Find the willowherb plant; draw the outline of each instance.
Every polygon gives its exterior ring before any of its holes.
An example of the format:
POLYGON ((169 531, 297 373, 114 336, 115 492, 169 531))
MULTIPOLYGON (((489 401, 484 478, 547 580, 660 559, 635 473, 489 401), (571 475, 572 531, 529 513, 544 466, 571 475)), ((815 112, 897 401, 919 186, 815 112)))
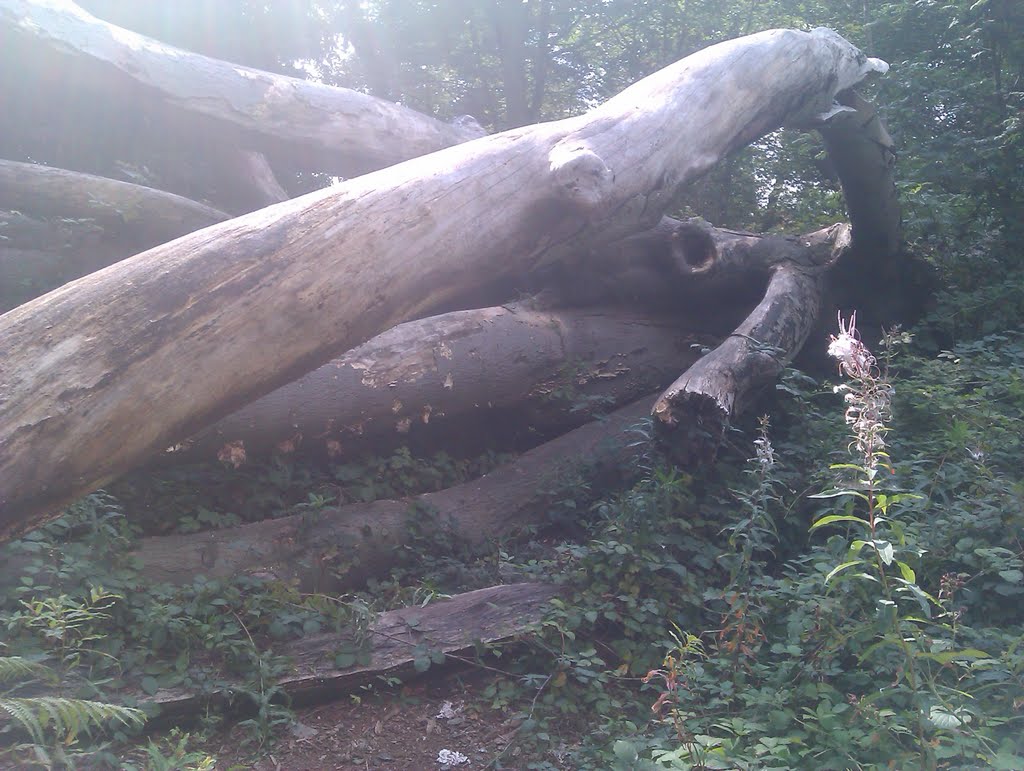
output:
MULTIPOLYGON (((867 587, 877 587, 873 617, 867 618, 861 628, 876 640, 861 657, 862 663, 886 650, 896 652, 888 684, 878 689, 871 700, 890 700, 895 707, 903 707, 904 726, 916 735, 916 747, 920 768, 936 768, 936 747, 942 743, 936 734, 944 730, 969 731, 970 716, 961 690, 943 683, 950 662, 970 661, 987 655, 972 649, 958 649, 941 602, 918 586, 915 572, 907 561, 922 557, 922 552, 906 541, 906 528, 892 517, 892 509, 902 502, 921 496, 883 492, 878 469, 893 471, 884 443, 891 412, 893 389, 886 375, 858 336, 855 315, 845 324, 839 319, 840 333, 832 338, 827 352, 839 361, 840 372, 850 380, 835 390, 844 394, 846 421, 854 433, 850 448, 859 462, 831 466, 848 477, 845 486, 811 498, 849 498, 852 502, 845 514, 830 514, 815 521, 812 531, 827 525, 842 524, 861 530, 863 536, 850 539, 846 559, 829 572, 825 583, 855 581, 860 593, 867 587)), ((894 720, 900 715, 899 710, 889 711, 894 720)))
POLYGON ((832 336, 828 349, 829 355, 838 360, 840 372, 850 378, 850 382, 836 386, 836 392, 842 392, 847 406, 845 412, 846 422, 853 428, 854 440, 851 446, 863 461, 862 467, 869 480, 874 478, 880 463, 887 466, 887 455, 885 451, 885 434, 887 430, 887 422, 891 416, 892 386, 878 367, 875 358, 859 338, 856 327, 856 314, 854 313, 847 324, 839 317, 840 335, 832 336))

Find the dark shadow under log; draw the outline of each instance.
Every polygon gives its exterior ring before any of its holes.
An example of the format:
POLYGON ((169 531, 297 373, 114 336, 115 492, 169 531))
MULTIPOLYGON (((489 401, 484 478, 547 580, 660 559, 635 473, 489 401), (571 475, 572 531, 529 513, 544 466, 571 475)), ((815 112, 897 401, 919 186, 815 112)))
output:
POLYGON ((396 565, 414 529, 475 548, 545 521, 550 506, 571 491, 577 496, 581 485, 593 484, 595 488, 621 486, 630 476, 645 448, 636 429, 647 423, 652 397, 648 397, 597 421, 588 424, 523 454, 516 460, 472 482, 402 500, 382 500, 367 504, 351 504, 211 532, 144 538, 132 555, 140 560, 143 577, 154 583, 190 584, 199 575, 218 579, 245 573, 285 580, 298 579, 305 588, 328 592, 353 586, 396 565))

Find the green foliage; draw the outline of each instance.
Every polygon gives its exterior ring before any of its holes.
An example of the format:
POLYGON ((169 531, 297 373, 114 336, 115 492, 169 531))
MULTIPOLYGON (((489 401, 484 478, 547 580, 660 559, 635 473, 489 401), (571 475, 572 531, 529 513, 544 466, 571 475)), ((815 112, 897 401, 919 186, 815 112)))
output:
POLYGON ((523 752, 540 768, 555 767, 540 758, 567 752, 570 767, 641 769, 753 768, 1017 768, 1024 763, 1018 723, 1024 684, 1024 624, 1017 599, 1024 585, 1024 515, 1019 438, 1022 338, 1014 333, 973 342, 935 359, 903 354, 886 381, 872 368, 872 382, 853 383, 845 405, 858 437, 844 438, 833 392, 791 372, 780 387, 773 438, 762 422, 745 481, 728 473, 729 459, 698 482, 672 470, 656 472, 627 494, 590 506, 585 539, 561 545, 535 571, 565 580, 570 595, 553 603, 534 655, 507 663, 511 676, 496 682, 487 694, 495 707, 521 711, 523 752), (884 419, 890 395, 894 417, 884 419))
POLYGON ((150 740, 144 749, 145 760, 142 765, 130 762, 123 762, 120 767, 125 771, 212 771, 216 766, 216 760, 205 752, 187 749, 192 736, 177 729, 172 729, 164 740, 158 744, 150 740))
POLYGON ((94 700, 42 695, 17 695, 37 684, 60 685, 61 679, 58 673, 43 664, 17 656, 0 656, 0 709, 14 721, 0 726, 0 737, 13 739, 11 746, 0 750, 0 757, 6 757, 16 762, 29 762, 49 768, 74 766, 74 758, 82 753, 79 743, 82 735, 98 734, 113 724, 133 729, 139 729, 145 721, 145 715, 141 710, 94 700), (22 742, 12 729, 16 727, 29 736, 31 743, 22 742))

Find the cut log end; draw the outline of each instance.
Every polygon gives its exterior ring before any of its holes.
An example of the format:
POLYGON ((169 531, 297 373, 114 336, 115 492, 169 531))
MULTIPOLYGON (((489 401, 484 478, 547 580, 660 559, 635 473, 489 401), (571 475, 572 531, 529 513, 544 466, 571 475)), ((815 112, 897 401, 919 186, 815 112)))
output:
POLYGON ((724 437, 729 420, 729 412, 720 405, 716 399, 706 394, 683 390, 664 394, 652 410, 656 435, 672 460, 683 466, 699 466, 713 462, 724 437))

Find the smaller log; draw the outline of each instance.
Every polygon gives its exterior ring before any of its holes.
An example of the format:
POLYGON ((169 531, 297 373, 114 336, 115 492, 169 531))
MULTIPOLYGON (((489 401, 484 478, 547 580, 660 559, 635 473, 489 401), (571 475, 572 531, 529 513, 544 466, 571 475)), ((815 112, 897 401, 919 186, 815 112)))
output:
MULTIPOLYGON (((303 587, 318 591, 335 591, 360 584, 369 576, 380 575, 402 558, 403 548, 415 529, 477 548, 495 538, 507 536, 544 521, 551 505, 566 496, 567 489, 590 483, 598 487, 628 482, 644 449, 635 428, 646 423, 653 397, 644 398, 600 421, 592 422, 542 445, 477 480, 404 500, 380 500, 367 504, 352 504, 203 533, 144 538, 131 556, 140 562, 143 576, 153 583, 190 584, 198 574, 217 579, 246 573, 286 580, 298 579, 303 587)), ((8 576, 13 566, 5 566, 8 576)))
POLYGON ((730 420, 749 406, 761 389, 773 383, 799 350, 813 329, 821 308, 825 268, 836 261, 849 242, 849 226, 838 225, 803 238, 806 249, 803 264, 784 262, 775 268, 763 299, 744 321, 721 345, 690 367, 658 399, 652 412, 656 429, 664 438, 675 432, 683 434, 673 438, 672 449, 682 462, 709 462, 713 460, 730 420))
POLYGON ((683 329, 671 319, 649 319, 619 310, 540 311, 521 305, 455 312, 401 324, 292 383, 264 396, 165 453, 160 463, 212 462, 228 450, 234 459, 263 460, 275 451, 317 460, 342 460, 371 452, 384 454, 403 444, 419 451, 479 452, 489 447, 525 449, 556 433, 576 427, 592 418, 596 409, 606 412, 670 383, 675 374, 699 358, 695 345, 712 339, 683 329))
MULTIPOLYGON (((334 664, 337 651, 351 647, 353 641, 343 635, 328 633, 314 635, 275 646, 275 653, 292 659, 291 671, 276 682, 296 705, 325 700, 356 689, 382 675, 408 678, 415 675, 414 661, 417 648, 447 655, 469 652, 479 644, 496 644, 534 631, 542 621, 545 604, 559 593, 551 584, 521 583, 486 588, 465 593, 420 607, 410 607, 384 613, 370 626, 368 641, 369 663, 342 668, 334 664)), ((210 709, 247 708, 246 704, 237 704, 229 684, 207 694, 180 688, 161 689, 151 696, 139 692, 121 694, 136 701, 141 708, 158 708, 158 716, 149 723, 162 725, 189 721, 210 709)), ((231 683, 232 676, 225 672, 220 679, 231 683)), ((238 681, 237 690, 243 690, 243 683, 238 681)))

